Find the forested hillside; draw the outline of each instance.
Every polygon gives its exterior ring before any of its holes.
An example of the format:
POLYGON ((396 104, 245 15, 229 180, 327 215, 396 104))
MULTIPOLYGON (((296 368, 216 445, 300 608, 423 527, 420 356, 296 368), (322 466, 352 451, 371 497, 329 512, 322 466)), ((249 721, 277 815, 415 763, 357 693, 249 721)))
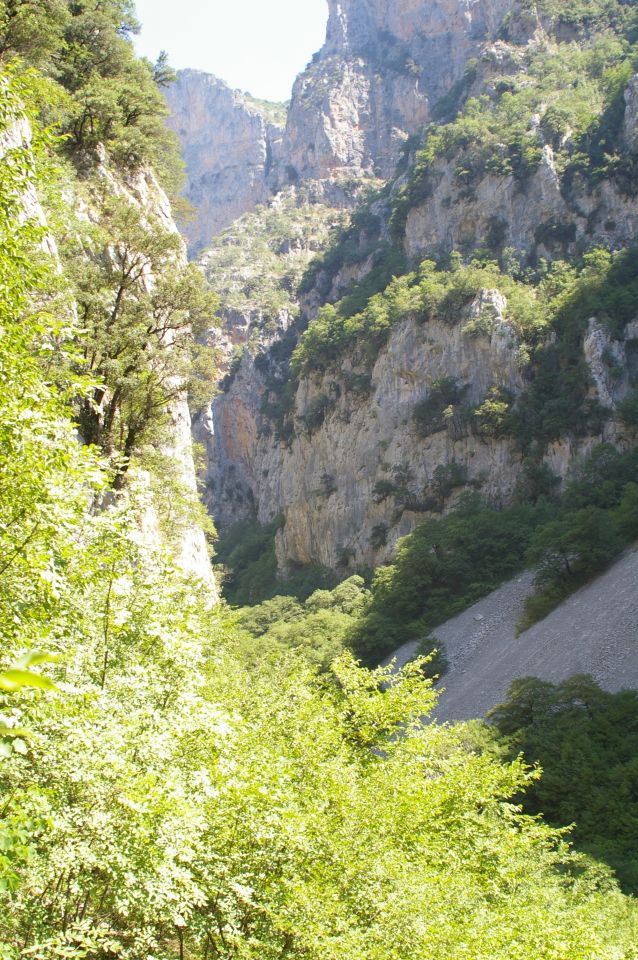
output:
MULTIPOLYGON (((281 574, 267 557, 269 603, 238 612, 218 602, 204 540, 214 535, 197 492, 189 422, 209 401, 220 357, 210 344, 220 302, 196 266, 188 265, 167 198, 178 190, 180 166, 161 91, 173 74, 163 56, 155 65, 135 57, 131 41, 137 23, 129 0, 8 0, 0 3, 0 876, 0 956, 2 960, 332 958, 336 960, 628 960, 638 957, 638 911, 590 843, 587 855, 572 850, 567 834, 521 812, 520 795, 538 779, 516 755, 505 759, 480 730, 423 723, 436 699, 423 658, 397 672, 360 666, 347 646, 375 660, 391 621, 404 633, 425 628, 518 566, 522 552, 556 558, 555 537, 576 537, 577 548, 544 565, 549 592, 586 577, 635 534, 635 453, 605 447, 563 493, 555 532, 548 534, 546 499, 532 496, 505 512, 473 498, 405 543, 369 589, 360 576, 318 593, 310 577, 298 589, 301 599, 274 597, 281 574), (599 552, 591 552, 585 521, 593 518, 605 535, 599 552), (485 543, 493 557, 477 586, 466 565, 481 563, 485 543), (341 637, 365 624, 365 641, 342 643, 341 637)), ((624 260, 598 254, 582 270, 566 268, 563 286, 546 282, 551 314, 580 325, 579 303, 618 269, 623 283, 612 319, 624 324, 634 273, 624 260)), ((453 295, 456 283, 433 266, 395 282, 407 300, 431 289, 436 305, 453 295)), ((244 549, 235 577, 275 546, 255 529, 233 546, 244 549)), ((323 216, 303 208, 302 253, 326 230, 323 216)), ((286 276, 293 294, 302 280, 295 263, 273 280, 275 299, 286 276)), ((447 500, 455 478, 443 479, 432 495, 447 500)), ((458 264, 458 281, 468 271, 497 269, 458 264)), ((531 294, 519 294, 535 324, 531 294)), ((422 421, 444 416, 433 406, 422 421)))

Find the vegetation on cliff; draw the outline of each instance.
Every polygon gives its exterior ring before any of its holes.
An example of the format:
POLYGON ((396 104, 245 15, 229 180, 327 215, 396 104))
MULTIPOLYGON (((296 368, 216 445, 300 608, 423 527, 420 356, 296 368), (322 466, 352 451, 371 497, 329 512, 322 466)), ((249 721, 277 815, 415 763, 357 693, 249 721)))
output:
MULTIPOLYGON (((252 524, 237 525, 220 543, 219 553, 231 572, 229 601, 250 607, 241 611, 239 623, 258 641, 261 648, 305 648, 308 658, 327 667, 330 651, 349 649, 369 667, 377 664, 406 641, 420 639, 423 653, 440 652, 430 671, 437 674, 445 669, 444 653, 436 639, 436 627, 470 606, 528 566, 537 568, 536 591, 527 602, 520 629, 529 628, 610 563, 638 534, 638 452, 621 453, 604 444, 580 464, 567 488, 559 495, 557 477, 529 462, 522 475, 515 505, 498 509, 476 494, 465 494, 448 515, 426 521, 399 542, 391 562, 361 576, 351 577, 330 592, 329 571, 310 566, 284 580, 278 579, 273 537, 284 518, 267 528, 252 524), (346 588, 353 602, 344 610, 342 592, 346 588), (312 616, 320 609, 331 615, 312 616)), ((383 495, 399 495, 393 484, 383 495)), ((427 502, 428 510, 436 509, 438 504, 427 502)))

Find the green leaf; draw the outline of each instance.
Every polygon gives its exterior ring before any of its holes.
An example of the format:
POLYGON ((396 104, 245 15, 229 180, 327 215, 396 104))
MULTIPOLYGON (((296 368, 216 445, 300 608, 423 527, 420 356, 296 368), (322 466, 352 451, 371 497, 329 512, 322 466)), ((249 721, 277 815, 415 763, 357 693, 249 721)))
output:
POLYGON ((26 730, 21 728, 10 728, 0 724, 0 738, 7 738, 28 737, 30 733, 26 730))
POLYGON ((60 658, 46 652, 34 651, 30 651, 25 654, 15 663, 15 668, 27 670, 31 667, 40 665, 47 662, 57 662, 60 658))
POLYGON ((48 678, 33 673, 29 671, 16 668, 13 668, 0 675, 0 690, 4 690, 8 692, 15 692, 24 688, 33 688, 49 690, 57 690, 56 685, 48 678))

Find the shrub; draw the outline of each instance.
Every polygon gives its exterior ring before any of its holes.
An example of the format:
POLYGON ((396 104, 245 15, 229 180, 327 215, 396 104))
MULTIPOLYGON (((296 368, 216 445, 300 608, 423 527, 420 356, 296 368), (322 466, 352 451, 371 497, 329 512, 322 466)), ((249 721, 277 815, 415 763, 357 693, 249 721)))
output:
POLYGON ((430 390, 426 397, 415 406, 413 413, 413 418, 417 426, 417 431, 420 436, 425 438, 446 429, 448 420, 461 404, 469 388, 469 385, 460 385, 454 377, 445 377, 433 382, 430 390))
POLYGON ((618 405, 618 413, 622 421, 628 426, 634 429, 638 428, 638 389, 634 388, 618 405))
POLYGON ((502 736, 501 744, 510 760, 522 753, 527 764, 542 766, 543 773, 520 798, 526 812, 535 815, 543 814, 553 826, 573 826, 572 838, 578 849, 606 862, 615 870, 624 888, 635 895, 638 891, 638 809, 634 788, 636 751, 638 747, 638 694, 628 690, 613 694, 603 691, 589 676, 576 676, 556 685, 532 678, 517 680, 512 684, 505 702, 494 709, 489 718, 502 736))
POLYGON ((378 550, 387 545, 388 531, 388 526, 384 522, 375 526, 371 532, 370 541, 371 546, 376 550, 378 550))

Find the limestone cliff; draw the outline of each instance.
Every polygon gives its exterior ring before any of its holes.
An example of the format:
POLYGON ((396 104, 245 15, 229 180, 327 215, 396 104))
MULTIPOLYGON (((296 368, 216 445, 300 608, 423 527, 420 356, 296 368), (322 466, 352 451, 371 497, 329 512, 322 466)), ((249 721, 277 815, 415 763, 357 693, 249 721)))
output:
POLYGON ((186 195, 196 209, 196 219, 182 227, 192 249, 196 252, 208 244, 214 235, 242 214, 264 200, 269 192, 267 184, 269 173, 279 154, 281 135, 281 115, 274 105, 260 104, 212 76, 195 70, 179 71, 176 83, 167 90, 167 98, 171 112, 170 125, 182 140, 188 177, 186 195))
MULTIPOLYGON (((255 511, 263 524, 283 515, 285 522, 277 537, 277 554, 282 570, 317 563, 343 572, 356 567, 377 565, 390 559, 397 541, 426 519, 450 508, 464 490, 477 490, 494 502, 509 503, 520 479, 523 455, 511 438, 485 435, 456 415, 429 436, 422 437, 414 420, 415 407, 443 380, 454 380, 465 389, 464 402, 475 409, 496 389, 516 398, 525 387, 525 376, 517 361, 518 341, 512 325, 504 317, 507 303, 499 292, 486 290, 450 324, 439 319, 424 325, 411 318, 396 327, 367 377, 353 358, 347 358, 335 369, 300 380, 293 405, 294 429, 284 438, 264 415, 264 401, 273 385, 262 364, 246 351, 230 387, 215 402, 211 420, 210 473, 213 483, 212 507, 224 526, 255 511), (489 316, 489 325, 477 335, 471 321, 489 316)), ((628 327, 623 340, 615 341, 592 319, 584 348, 592 376, 592 396, 611 409, 627 394, 636 330, 628 327), (604 358, 613 353, 623 377, 614 377, 604 358)), ((544 458, 548 466, 558 477, 565 477, 575 459, 603 440, 617 442, 623 431, 613 418, 598 435, 580 439, 570 438, 550 446, 544 458)))
MULTIPOLYGON (((346 206, 333 188, 351 178, 391 177, 305 277, 282 282, 287 293, 283 310, 268 280, 273 262, 260 272, 259 243, 267 239, 269 229, 263 222, 249 243, 241 229, 229 228, 201 263, 226 303, 226 343, 232 366, 220 393, 196 430, 208 447, 206 500, 223 529, 252 513, 263 523, 283 517, 276 544, 281 570, 318 563, 345 573, 354 567, 379 565, 391 556, 396 541, 428 517, 450 508, 463 491, 477 490, 498 503, 510 500, 521 481, 524 456, 519 442, 476 430, 453 413, 440 428, 424 435, 415 426, 414 410, 444 382, 456 382, 474 410, 496 393, 516 403, 533 381, 528 345, 520 343, 505 297, 496 289, 484 289, 450 318, 408 316, 395 326, 369 366, 360 364, 356 349, 314 372, 290 377, 290 353, 323 306, 349 296, 362 305, 396 275, 416 267, 423 258, 489 256, 524 277, 553 260, 573 260, 596 244, 615 251, 636 241, 638 202, 622 163, 602 165, 592 176, 570 170, 571 157, 582 157, 569 124, 552 136, 543 96, 517 135, 516 148, 532 158, 523 173, 508 161, 505 125, 484 148, 479 134, 454 136, 428 160, 426 173, 418 183, 420 161, 409 142, 400 167, 394 168, 406 139, 432 118, 449 125, 469 99, 498 104, 505 91, 527 90, 527 68, 575 49, 576 34, 539 13, 535 5, 507 0, 393 0, 331 0, 326 44, 295 85, 279 159, 270 170, 270 187, 275 191, 294 180, 297 194, 346 206), (240 250, 250 253, 250 265, 241 261, 240 250)), ((616 412, 636 377, 636 323, 614 335, 599 316, 592 316, 580 343, 583 384, 592 406, 605 410, 603 420, 577 435, 567 431, 535 455, 561 480, 567 476, 575 460, 604 439, 621 445, 632 440, 616 412)), ((636 150, 637 87, 635 77, 616 97, 608 148, 636 150)), ((290 246, 279 241, 269 246, 280 279, 286 275, 290 246)), ((306 265, 322 244, 301 245, 306 265)))
POLYGON ((195 223, 183 226, 192 248, 197 253, 221 229, 278 190, 301 181, 317 181, 334 186, 328 201, 349 203, 335 185, 353 178, 391 177, 408 137, 419 132, 431 117, 431 109, 462 77, 469 59, 478 55, 486 41, 494 39, 514 0, 402 0, 391 3, 329 0, 329 19, 325 44, 295 83, 284 131, 285 116, 272 105, 260 104, 212 76, 195 70, 179 71, 177 82, 167 92, 172 128, 182 139, 188 176, 186 195, 198 211, 195 223))
MULTIPOLYGON (((85 220, 97 224, 101 223, 103 195, 118 196, 140 208, 145 218, 159 222, 164 230, 177 234, 169 200, 150 168, 142 168, 134 172, 115 172, 109 163, 106 152, 100 149, 92 174, 80 188, 76 180, 65 192, 64 201, 67 206, 69 222, 85 220)), ((187 401, 185 395, 172 403, 170 413, 171 425, 162 451, 175 465, 181 484, 196 497, 197 485, 191 429, 191 418, 187 401)), ((184 572, 202 581, 212 601, 217 600, 218 595, 203 529, 193 522, 180 527, 174 544, 176 562, 184 572)), ((43 200, 30 182, 26 179, 22 202, 26 216, 46 229, 41 243, 45 253, 54 260, 59 273, 64 269, 55 238, 49 228, 43 200)), ((0 156, 18 147, 31 144, 32 135, 30 123, 25 117, 14 123, 0 139, 0 156)), ((142 534, 155 543, 164 542, 151 496, 149 509, 142 522, 142 534)), ((137 480, 147 489, 152 488, 150 475, 138 473, 137 480)), ((155 277, 147 274, 146 283, 151 287, 156 281, 155 277)), ((181 262, 186 263, 185 247, 180 254, 181 262)), ((75 304, 71 303, 69 309, 77 315, 75 304)))
POLYGON ((391 3, 374 0, 329 0, 330 12, 326 43, 294 86, 285 139, 284 152, 289 166, 300 178, 335 178, 351 176, 391 176, 407 139, 420 131, 430 118, 432 107, 461 79, 469 59, 476 56, 485 42, 494 39, 514 0, 397 0, 391 3))
MULTIPOLYGON (((127 173, 113 172, 104 153, 93 177, 95 191, 89 188, 89 203, 81 209, 81 215, 99 223, 101 214, 99 197, 106 186, 107 195, 120 197, 140 208, 145 219, 159 223, 163 229, 171 233, 178 233, 168 197, 150 168, 143 168, 127 173)), ((170 404, 170 426, 162 446, 162 452, 175 467, 180 484, 195 500, 198 489, 193 448, 191 416, 186 396, 182 395, 170 404)), ((203 529, 194 522, 176 524, 176 533, 171 543, 177 564, 186 573, 203 582, 213 602, 219 598, 203 529)), ((152 506, 147 521, 146 533, 153 539, 162 542, 166 534, 160 528, 155 511, 152 506)), ((181 264, 186 264, 186 248, 182 244, 178 257, 181 264)), ((153 477, 141 475, 141 482, 153 489, 153 477)), ((158 277, 147 275, 146 284, 152 289, 158 277)))

